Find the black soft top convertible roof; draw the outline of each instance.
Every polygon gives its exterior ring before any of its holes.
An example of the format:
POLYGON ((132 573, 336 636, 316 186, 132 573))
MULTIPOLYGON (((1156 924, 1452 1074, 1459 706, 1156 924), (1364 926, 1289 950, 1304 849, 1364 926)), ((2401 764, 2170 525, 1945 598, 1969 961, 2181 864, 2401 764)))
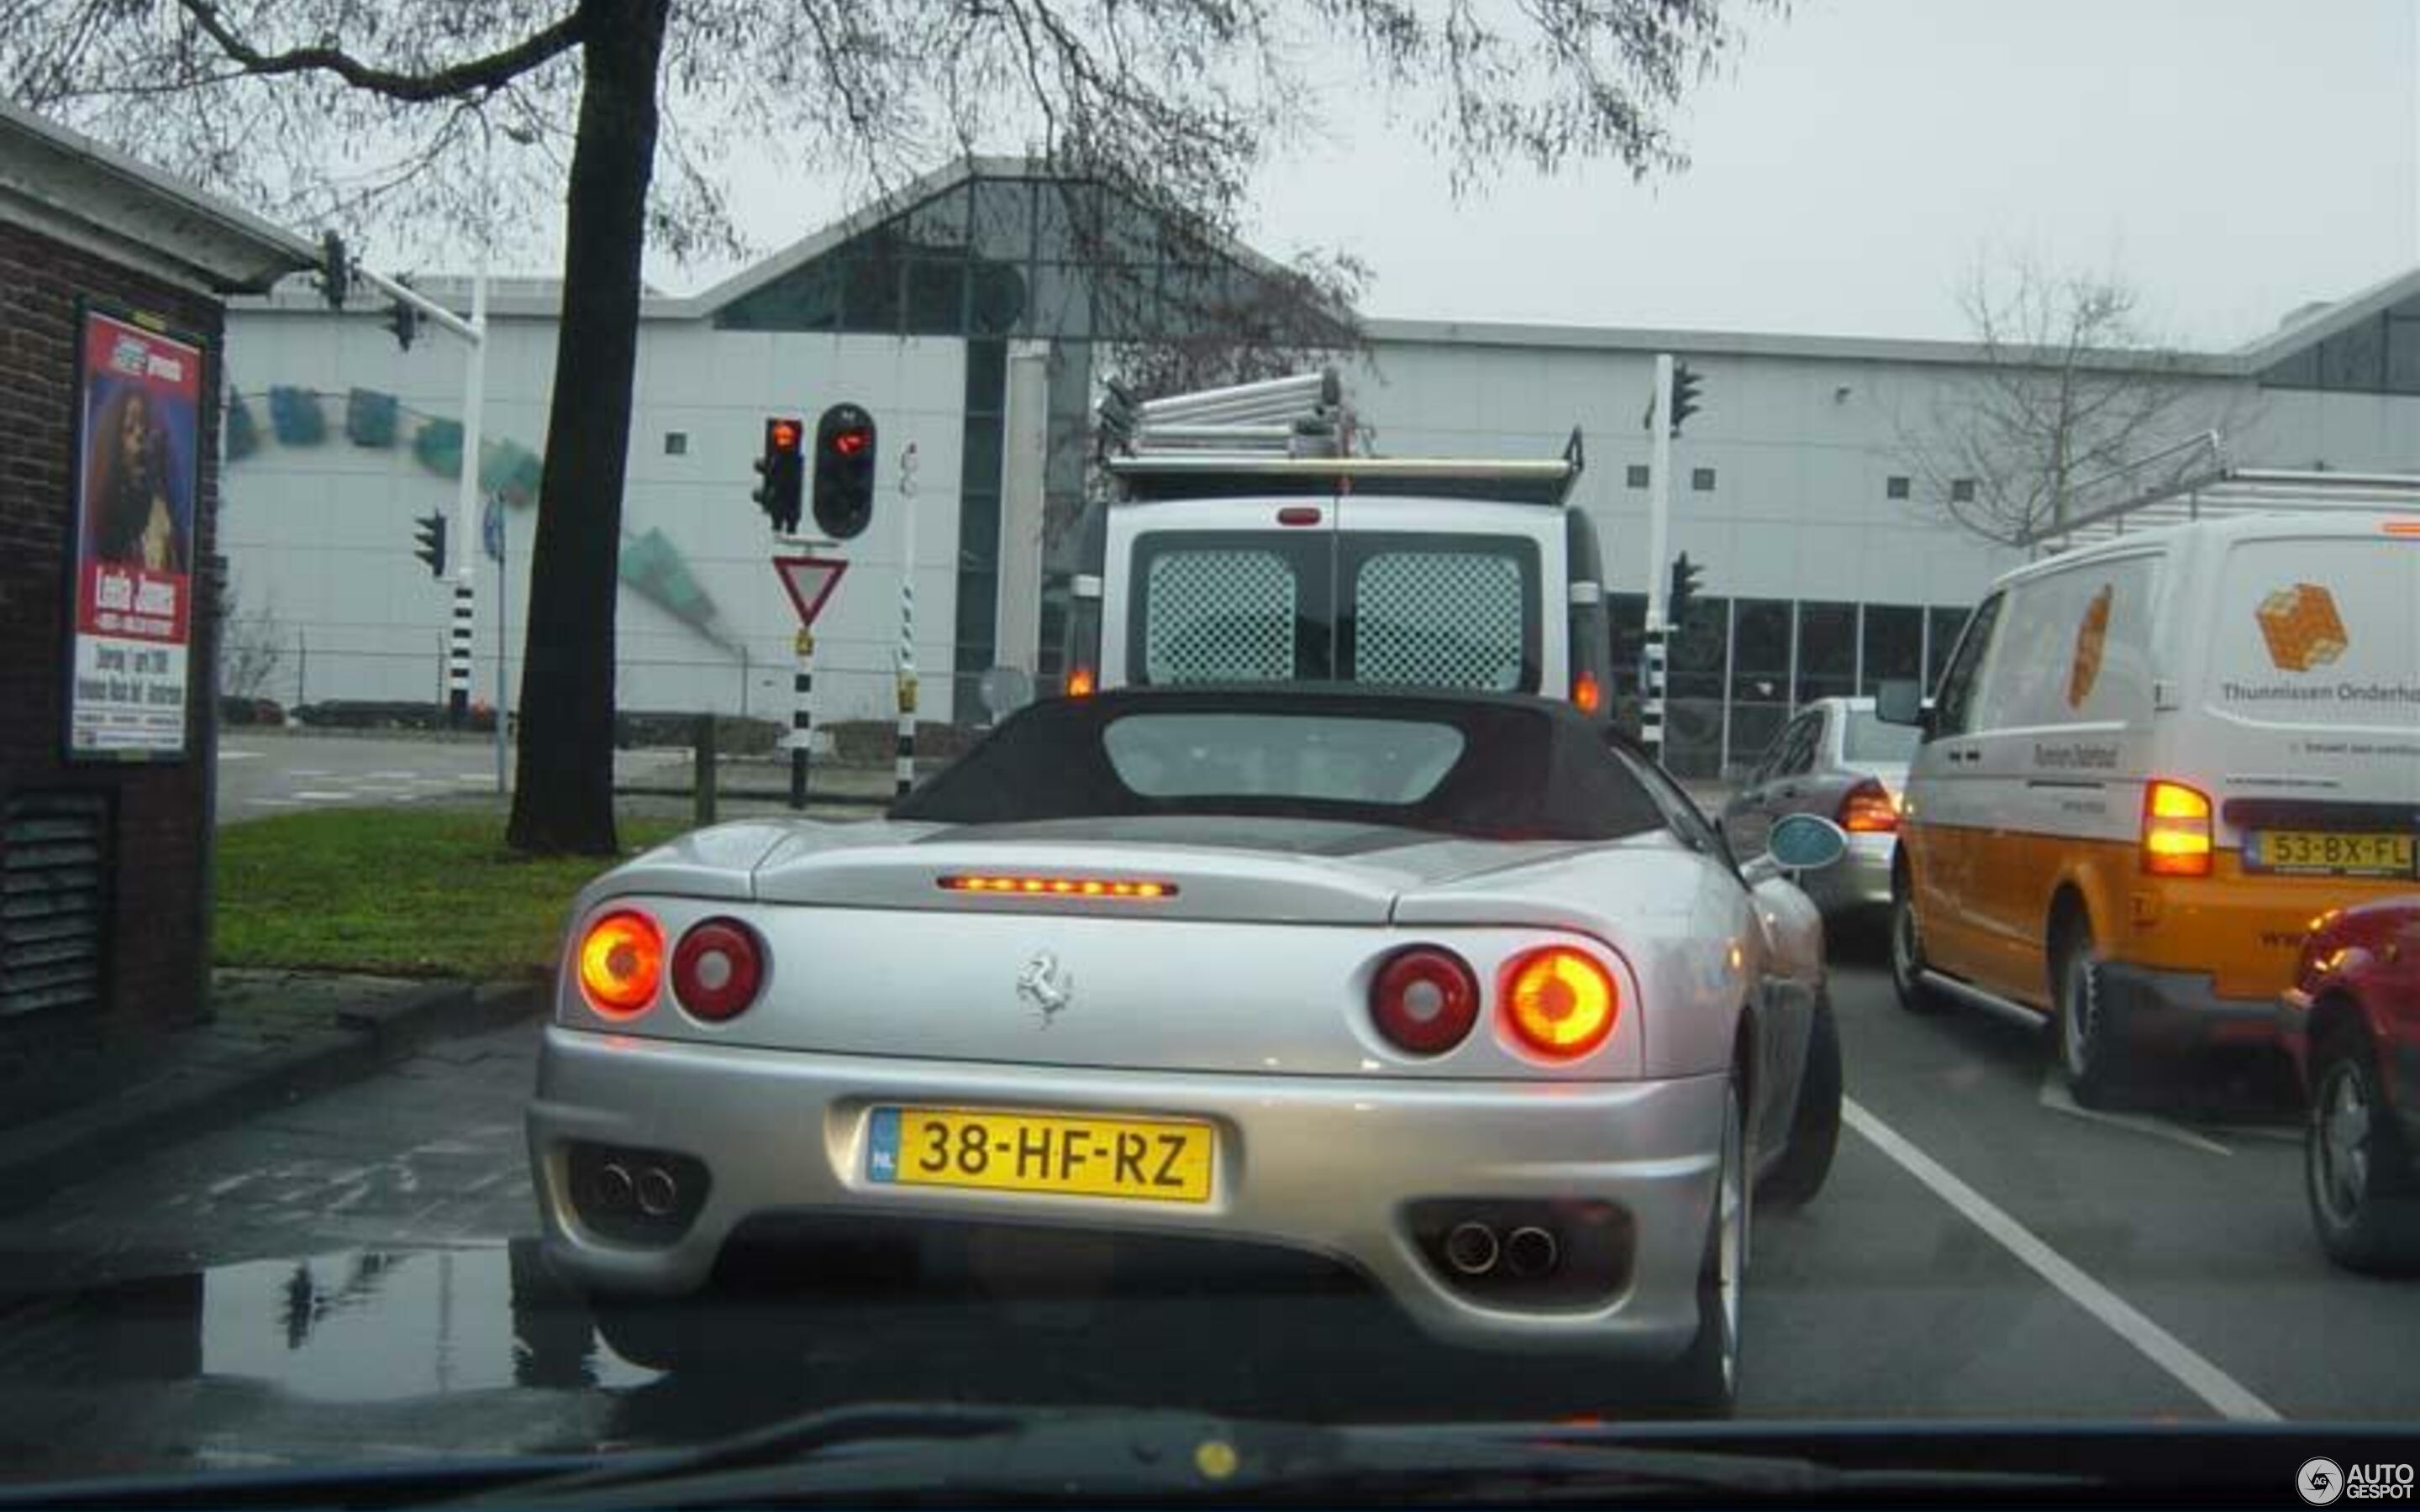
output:
POLYGON ((1594 841, 1619 838, 1664 826, 1664 813, 1634 771, 1609 748, 1610 733, 1563 702, 1528 696, 1374 687, 1362 685, 1249 685, 1118 689, 1081 699, 1045 700, 1016 713, 959 761, 891 808, 894 819, 956 824, 1002 824, 1078 818, 1195 814, 1277 816, 1391 825, 1477 839, 1594 841), (1102 736, 1120 718, 1145 714, 1230 714, 1403 720, 1451 726, 1463 735, 1463 751, 1435 786, 1415 803, 1394 804, 1300 797, 1219 795, 1156 797, 1138 793, 1121 780, 1102 736))

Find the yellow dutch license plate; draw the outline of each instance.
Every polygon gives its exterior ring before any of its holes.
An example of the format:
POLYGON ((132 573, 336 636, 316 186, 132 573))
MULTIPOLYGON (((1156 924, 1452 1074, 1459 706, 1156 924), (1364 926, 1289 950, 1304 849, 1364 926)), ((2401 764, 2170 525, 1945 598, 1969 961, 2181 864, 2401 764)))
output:
POLYGON ((2276 830, 2258 832, 2254 838, 2257 870, 2338 875, 2411 876, 2415 872, 2415 837, 2408 834, 2276 830))
POLYGON ((867 1179, 875 1182, 1099 1196, 1149 1201, 1204 1203, 1210 1199, 1217 1136, 1212 1125, 1194 1121, 895 1106, 873 1109, 869 1128, 867 1179))

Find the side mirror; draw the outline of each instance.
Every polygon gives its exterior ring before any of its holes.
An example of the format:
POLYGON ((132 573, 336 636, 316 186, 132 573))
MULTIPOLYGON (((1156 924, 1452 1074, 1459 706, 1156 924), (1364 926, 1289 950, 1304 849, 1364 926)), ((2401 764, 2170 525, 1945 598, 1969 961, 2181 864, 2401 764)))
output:
POLYGON ((1921 684, 1913 680, 1885 680, 1878 684, 1875 698, 1875 716, 1882 722, 1895 725, 1920 726, 1923 715, 1923 696, 1921 684))
POLYGON ((1752 885, 1792 873, 1823 869, 1838 862, 1848 852, 1848 837, 1836 824, 1814 813, 1792 813, 1776 821, 1770 828, 1766 851, 1743 871, 1752 885))

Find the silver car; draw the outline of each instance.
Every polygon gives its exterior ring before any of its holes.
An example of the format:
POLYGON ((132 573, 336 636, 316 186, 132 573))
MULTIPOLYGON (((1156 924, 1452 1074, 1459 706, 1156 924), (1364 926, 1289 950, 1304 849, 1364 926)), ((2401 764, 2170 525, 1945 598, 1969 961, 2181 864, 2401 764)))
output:
POLYGON ((1087 1231, 1162 1254, 1177 1240, 1336 1262, 1446 1344, 1623 1363, 1692 1407, 1720 1412, 1732 1400, 1750 1196, 1799 1203, 1823 1184, 1840 1118, 1840 1072, 1814 909, 1779 869, 1837 856, 1838 832, 1812 819, 1775 840, 1791 856, 1736 871, 1688 798, 1621 740, 1559 702, 1525 698, 1270 688, 1124 690, 1027 707, 876 823, 742 822, 696 832, 602 876, 577 900, 527 1131, 549 1256, 616 1328, 614 1304, 706 1288, 727 1240, 762 1218, 965 1231, 998 1225, 1087 1231))
POLYGON ((1772 824, 1789 814, 1813 814, 1835 822, 1848 836, 1848 853, 1838 864, 1807 877, 1803 886, 1826 918, 1878 921, 1889 909, 1900 810, 1918 733, 1912 727, 1884 723, 1876 717, 1871 698, 1824 698, 1807 704, 1786 724, 1720 812, 1718 824, 1734 855, 1744 859, 1763 853, 1772 824))

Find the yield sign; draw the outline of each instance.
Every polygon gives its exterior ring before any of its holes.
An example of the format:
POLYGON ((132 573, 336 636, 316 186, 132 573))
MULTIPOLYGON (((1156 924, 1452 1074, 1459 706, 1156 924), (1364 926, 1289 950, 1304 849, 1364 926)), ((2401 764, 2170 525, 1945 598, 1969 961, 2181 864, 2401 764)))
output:
POLYGON ((798 612, 802 627, 811 627, 847 567, 846 560, 800 556, 773 558, 772 563, 798 612))

